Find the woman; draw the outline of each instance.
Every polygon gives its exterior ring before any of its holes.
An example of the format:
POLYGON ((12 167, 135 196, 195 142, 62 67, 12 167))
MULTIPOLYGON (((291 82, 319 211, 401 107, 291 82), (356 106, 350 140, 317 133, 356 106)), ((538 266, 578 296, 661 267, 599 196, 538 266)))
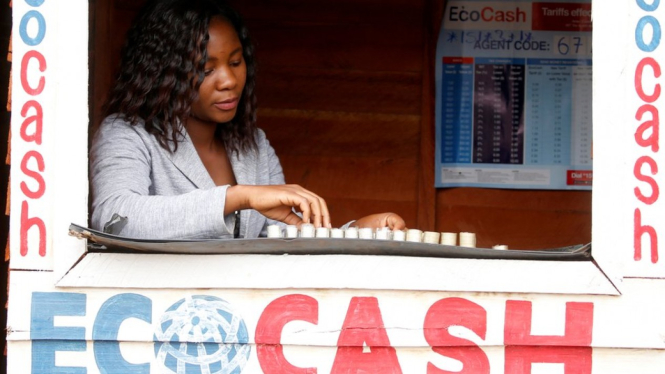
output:
MULTIPOLYGON (((314 193, 296 185, 285 185, 281 166, 264 133, 256 127, 256 71, 253 48, 240 16, 224 3, 214 0, 168 0, 151 2, 142 10, 129 33, 122 55, 121 69, 106 106, 109 114, 96 134, 91 151, 91 170, 93 193, 92 226, 102 230, 114 216, 127 217, 111 233, 137 238, 252 238, 265 235, 266 226, 277 222, 297 225, 310 222, 317 226, 330 227, 330 217, 325 201, 314 193)), ((404 228, 404 221, 395 213, 382 213, 363 217, 355 222, 356 226, 404 228)))

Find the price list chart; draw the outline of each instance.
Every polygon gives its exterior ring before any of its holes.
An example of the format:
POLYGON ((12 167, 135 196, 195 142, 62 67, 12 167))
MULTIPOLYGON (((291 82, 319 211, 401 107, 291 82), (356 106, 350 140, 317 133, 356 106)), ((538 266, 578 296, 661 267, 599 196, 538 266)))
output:
POLYGON ((473 163, 510 164, 523 164, 523 121, 525 68, 524 59, 490 59, 480 58, 476 60, 475 67, 473 125, 474 131, 473 163))
POLYGON ((587 167, 592 167, 592 105, 592 76, 593 76, 591 60, 585 60, 586 64, 579 64, 572 67, 572 108, 571 112, 572 130, 572 141, 571 164, 587 167))
POLYGON ((591 189, 593 176, 592 153, 592 37, 591 4, 589 0, 563 0, 552 2, 527 1, 449 0, 437 43, 435 116, 436 120, 436 187, 474 187, 536 189, 591 189))
POLYGON ((473 58, 445 58, 443 73, 445 77, 443 91, 443 145, 442 162, 447 163, 472 163, 471 157, 473 136, 473 124, 472 120, 474 83, 474 71, 473 58))
POLYGON ((592 60, 542 59, 460 58, 445 58, 443 69, 444 73, 442 103, 444 110, 441 137, 442 151, 440 160, 442 164, 466 164, 479 166, 472 168, 450 168, 447 177, 454 180, 488 181, 496 184, 518 181, 526 184, 549 183, 551 177, 549 167, 575 165, 581 167, 591 167, 592 109, 592 60), (483 169, 483 164, 498 165, 528 165, 536 168, 522 170, 519 177, 514 170, 483 169))
POLYGON ((558 66, 559 62, 564 65, 566 61, 554 60, 530 60, 528 75, 527 92, 531 100, 527 109, 526 118, 530 124, 527 136, 527 164, 568 164, 570 160, 570 125, 572 101, 570 93, 572 92, 572 73, 569 66, 558 66))

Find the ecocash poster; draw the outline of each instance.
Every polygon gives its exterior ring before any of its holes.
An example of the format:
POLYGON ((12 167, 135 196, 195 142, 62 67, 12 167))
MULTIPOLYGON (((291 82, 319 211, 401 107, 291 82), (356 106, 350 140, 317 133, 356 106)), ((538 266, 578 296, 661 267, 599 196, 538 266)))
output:
POLYGON ((436 65, 436 187, 477 187, 531 189, 592 189, 592 29, 590 1, 543 2, 521 1, 488 1, 460 0, 448 2, 437 45, 436 65))

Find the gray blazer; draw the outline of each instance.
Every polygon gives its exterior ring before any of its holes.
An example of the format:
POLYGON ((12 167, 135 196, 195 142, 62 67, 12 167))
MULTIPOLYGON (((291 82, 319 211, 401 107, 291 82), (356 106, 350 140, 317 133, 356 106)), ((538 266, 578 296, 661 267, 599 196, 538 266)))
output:
MULTIPOLYGON (((127 218, 126 224, 117 234, 125 237, 155 239, 218 238, 233 238, 235 219, 234 214, 223 216, 227 186, 216 186, 199 157, 188 135, 179 143, 177 152, 171 153, 162 148, 153 136, 146 131, 142 123, 133 126, 113 114, 105 119, 94 138, 91 150, 92 228, 101 230, 115 213, 127 218)), ((238 184, 257 185, 284 184, 282 168, 263 131, 259 130, 257 136, 258 152, 228 154, 238 184)), ((246 238, 265 236, 265 226, 275 223, 254 210, 242 210, 240 217, 240 236, 246 238)))

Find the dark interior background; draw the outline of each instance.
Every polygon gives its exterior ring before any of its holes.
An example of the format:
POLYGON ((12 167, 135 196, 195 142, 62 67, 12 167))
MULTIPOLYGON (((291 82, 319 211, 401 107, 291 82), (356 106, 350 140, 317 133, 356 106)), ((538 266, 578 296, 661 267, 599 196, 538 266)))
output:
MULTIPOLYGON (((589 242, 591 233, 591 193, 587 191, 549 191, 464 188, 434 189, 434 51, 445 2, 428 0, 232 0, 232 4, 243 14, 256 45, 259 67, 259 126, 265 130, 283 165, 287 182, 300 184, 324 197, 329 205, 335 226, 372 212, 393 211, 403 216, 409 227, 425 230, 476 232, 478 246, 487 247, 500 243, 516 249, 555 247, 589 242)), ((144 1, 128 0, 91 0, 91 132, 101 120, 100 108, 114 76, 125 33, 144 1)))

